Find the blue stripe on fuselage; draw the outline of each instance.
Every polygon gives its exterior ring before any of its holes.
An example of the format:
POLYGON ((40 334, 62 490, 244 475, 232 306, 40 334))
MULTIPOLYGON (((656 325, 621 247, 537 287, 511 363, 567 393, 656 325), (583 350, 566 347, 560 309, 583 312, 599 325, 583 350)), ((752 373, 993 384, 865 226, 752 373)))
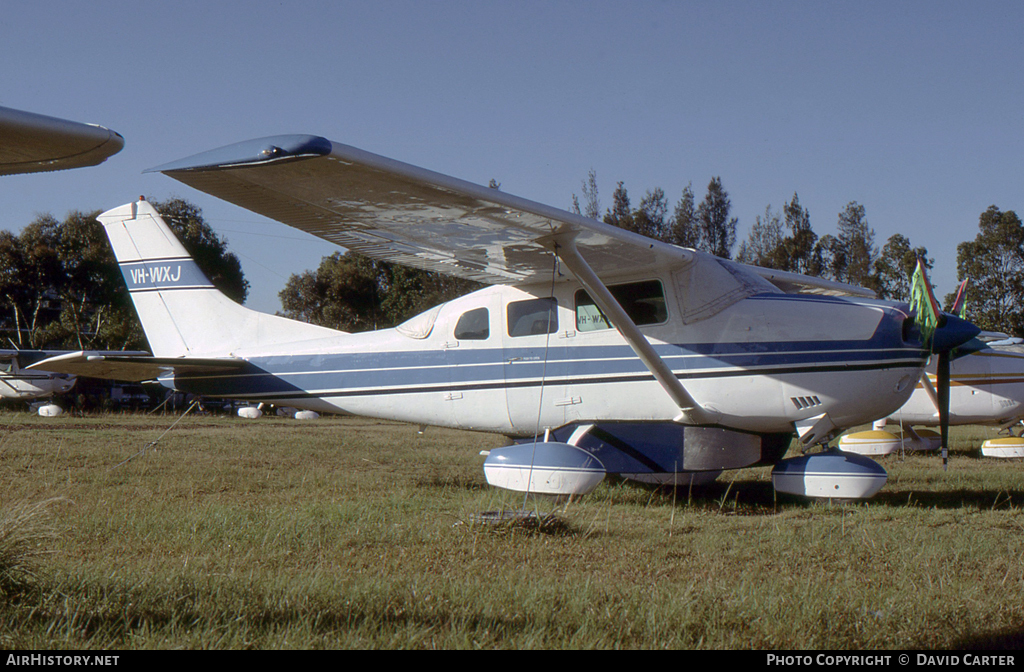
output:
MULTIPOLYGON (((444 349, 253 357, 249 368, 241 373, 177 376, 177 388, 210 396, 259 399, 404 394, 539 385, 542 378, 548 383, 590 384, 650 380, 654 379, 628 345, 581 346, 579 341, 561 341, 552 346, 505 347, 495 334, 495 348, 444 349)), ((760 342, 716 342, 655 345, 655 350, 681 379, 708 379, 725 377, 921 367, 929 354, 917 343, 904 343, 898 320, 882 318, 872 337, 866 340, 823 340, 760 342)), ((750 297, 758 300, 849 305, 850 299, 818 296, 768 294, 750 297)), ((897 306, 859 299, 855 303, 891 314, 904 312, 897 306)))
MULTIPOLYGON (((545 352, 544 348, 488 349, 260 357, 251 359, 251 368, 231 374, 177 376, 176 385, 180 389, 207 395, 245 398, 314 397, 412 393, 432 390, 449 391, 537 385, 543 375, 549 382, 566 381, 576 384, 649 380, 653 377, 627 345, 610 346, 557 346, 545 352)), ((927 355, 921 348, 907 346, 883 348, 871 341, 779 343, 753 343, 662 345, 655 348, 681 379, 716 378, 749 375, 776 375, 788 373, 863 370, 921 366, 927 355)))

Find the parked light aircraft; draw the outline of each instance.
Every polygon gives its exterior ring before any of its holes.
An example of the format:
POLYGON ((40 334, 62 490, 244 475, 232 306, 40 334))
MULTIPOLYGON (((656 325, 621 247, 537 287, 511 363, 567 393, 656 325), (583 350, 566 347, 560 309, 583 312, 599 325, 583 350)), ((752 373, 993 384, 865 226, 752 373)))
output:
POLYGON ((0 106, 0 175, 52 171, 97 165, 122 149, 124 144, 122 136, 102 126, 81 123, 8 108, 0 106))
MULTIPOLYGON (((953 425, 984 424, 1009 426, 1018 422, 1024 415, 1024 344, 1003 337, 998 340, 977 338, 960 347, 951 362, 949 423, 953 425)), ((915 392, 904 406, 889 416, 889 421, 915 425, 938 426, 940 418, 936 391, 937 377, 935 364, 931 363, 915 392)))
MULTIPOLYGON (((873 430, 849 434, 841 438, 841 449, 869 455, 881 455, 893 452, 901 445, 912 450, 930 450, 945 446, 942 438, 929 431, 915 430, 915 426, 942 428, 944 419, 947 426, 972 425, 988 425, 1000 427, 1009 434, 1011 428, 1024 420, 1024 340, 1001 333, 985 332, 958 347, 950 354, 947 373, 948 409, 944 415, 940 390, 943 386, 941 364, 936 356, 932 358, 908 402, 889 416, 875 422, 873 430), (903 439, 885 430, 889 424, 902 426, 903 439)), ((1017 437, 990 439, 983 443, 982 454, 1006 457, 1024 457, 1024 439, 1017 437)), ((967 283, 966 279, 960 286, 951 311, 962 315, 967 283)))
POLYGON ((70 374, 27 369, 27 364, 55 354, 55 352, 8 350, 0 350, 0 399, 29 400, 50 397, 68 392, 75 385, 76 377, 70 374))
POLYGON ((155 169, 194 187, 372 257, 490 283, 489 287, 436 307, 390 330, 349 334, 245 309, 214 289, 150 204, 138 200, 100 215, 154 354, 151 358, 105 357, 86 352, 51 358, 38 366, 83 375, 136 380, 153 377, 183 392, 528 437, 552 430, 525 452, 500 448, 484 461, 489 481, 510 489, 561 494, 583 492, 606 473, 662 478, 779 462, 796 433, 807 446, 825 443, 842 429, 889 414, 908 400, 932 350, 945 351, 977 334, 976 327, 950 315, 926 348, 907 305, 874 300, 866 290, 819 279, 751 267, 653 240, 590 219, 313 136, 279 136, 232 145, 155 169))
MULTIPOLYGON (((985 333, 958 348, 950 363, 948 424, 952 426, 965 425, 987 425, 1000 427, 1007 433, 1024 419, 1024 343, 1019 339, 1010 339, 1004 334, 989 334, 985 333)), ((886 429, 895 426, 902 426, 906 448, 914 450, 928 450, 940 447, 940 441, 914 427, 941 427, 942 416, 938 390, 939 381, 936 362, 932 361, 906 404, 886 418, 876 422, 872 431, 855 433, 842 437, 842 448, 865 454, 885 454, 895 451, 902 441, 886 429)), ((1005 439, 987 440, 982 448, 982 454, 1011 457, 1024 457, 1024 439, 1009 437, 1005 439)))

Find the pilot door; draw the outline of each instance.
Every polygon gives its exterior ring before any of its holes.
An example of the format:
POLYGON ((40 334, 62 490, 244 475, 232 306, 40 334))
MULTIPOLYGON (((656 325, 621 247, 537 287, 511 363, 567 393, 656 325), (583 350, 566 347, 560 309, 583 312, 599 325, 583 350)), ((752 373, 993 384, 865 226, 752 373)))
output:
POLYGON ((525 298, 508 302, 503 309, 503 325, 505 395, 514 433, 518 435, 529 435, 565 424, 567 352, 564 321, 555 298, 525 298))

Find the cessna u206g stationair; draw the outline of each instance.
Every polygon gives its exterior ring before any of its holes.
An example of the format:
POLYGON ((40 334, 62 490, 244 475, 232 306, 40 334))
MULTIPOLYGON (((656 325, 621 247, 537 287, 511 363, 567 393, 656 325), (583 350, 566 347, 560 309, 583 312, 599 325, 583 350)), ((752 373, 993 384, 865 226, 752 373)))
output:
MULTIPOLYGON (((840 430, 887 415, 908 400, 932 349, 950 348, 978 333, 974 326, 949 315, 930 348, 924 345, 907 306, 869 299, 866 291, 839 283, 750 267, 643 237, 597 221, 312 136, 279 136, 232 145, 155 169, 199 189, 371 257, 485 282, 491 286, 434 308, 395 328, 351 335, 246 309, 215 290, 147 201, 131 203, 100 215, 152 348, 152 358, 68 355, 39 363, 47 369, 126 379, 156 377, 179 391, 532 438, 546 432, 546 440, 492 451, 484 465, 489 482, 516 490, 570 494, 587 491, 608 472, 655 480, 779 462, 796 432, 808 446, 827 441, 840 430)), ((869 468, 853 463, 832 472, 853 477, 869 468)))

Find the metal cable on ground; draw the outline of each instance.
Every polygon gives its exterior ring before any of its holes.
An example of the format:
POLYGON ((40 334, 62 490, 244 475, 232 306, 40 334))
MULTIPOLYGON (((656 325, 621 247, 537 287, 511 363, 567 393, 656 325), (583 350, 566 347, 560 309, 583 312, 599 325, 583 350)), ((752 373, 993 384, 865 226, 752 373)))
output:
POLYGON ((181 416, 156 439, 146 444, 141 450, 127 458, 109 470, 111 471, 125 464, 138 456, 143 454, 149 449, 154 446, 200 403, 196 398, 181 416))

